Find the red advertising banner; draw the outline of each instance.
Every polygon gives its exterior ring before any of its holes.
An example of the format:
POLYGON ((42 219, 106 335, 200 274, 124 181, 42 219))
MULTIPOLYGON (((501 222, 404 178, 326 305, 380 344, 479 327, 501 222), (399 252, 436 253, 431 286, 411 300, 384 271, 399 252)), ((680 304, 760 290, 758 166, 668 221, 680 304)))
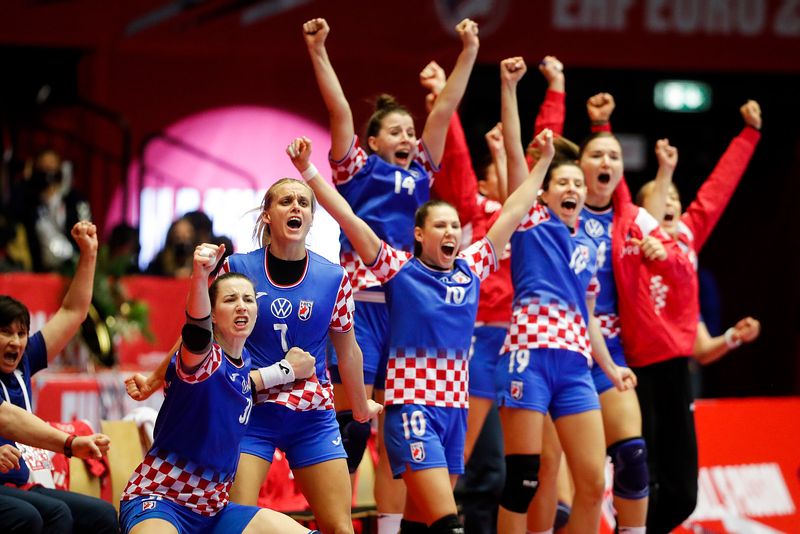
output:
MULTIPOLYGON (((144 276, 124 277, 121 282, 130 299, 145 301, 148 305, 149 327, 155 339, 151 342, 140 336, 128 340, 124 339, 115 340, 119 366, 123 368, 142 370, 154 368, 178 338, 185 319, 184 314, 185 301, 189 286, 189 280, 144 276)), ((0 294, 10 295, 24 303, 30 311, 32 332, 37 332, 59 308, 66 289, 67 280, 60 276, 52 274, 13 273, 0 275, 0 294)))

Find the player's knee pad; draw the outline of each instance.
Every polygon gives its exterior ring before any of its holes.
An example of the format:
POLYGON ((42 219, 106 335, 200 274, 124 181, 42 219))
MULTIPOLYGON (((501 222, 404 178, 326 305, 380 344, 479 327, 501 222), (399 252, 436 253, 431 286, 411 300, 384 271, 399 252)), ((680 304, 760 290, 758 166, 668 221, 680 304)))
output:
POLYGON ((371 433, 371 427, 370 423, 359 423, 353 419, 352 411, 346 410, 347 411, 338 412, 336 416, 340 428, 340 432, 342 439, 342 444, 348 456, 347 461, 348 469, 351 474, 356 472, 361 461, 371 433))
POLYGON ((506 477, 500 503, 506 509, 516 513, 526 513, 529 505, 533 499, 538 488, 538 475, 540 464, 540 455, 531 455, 518 454, 505 456, 506 470, 506 477))
POLYGON ((607 449, 612 461, 614 470, 613 494, 619 497, 632 500, 646 498, 649 494, 649 474, 647 462, 647 451, 645 442, 642 438, 638 437, 616 442, 607 449))
POLYGON ((564 527, 567 523, 569 519, 571 512, 571 507, 567 504, 563 502, 559 501, 557 505, 556 515, 554 521, 553 530, 556 531, 564 527))
POLYGON ((428 528, 427 532, 434 534, 464 534, 464 528, 458 517, 454 514, 450 514, 433 522, 428 528))
POLYGON ((406 519, 402 519, 400 525, 400 529, 399 534, 428 534, 428 528, 425 523, 419 522, 410 521, 406 519))

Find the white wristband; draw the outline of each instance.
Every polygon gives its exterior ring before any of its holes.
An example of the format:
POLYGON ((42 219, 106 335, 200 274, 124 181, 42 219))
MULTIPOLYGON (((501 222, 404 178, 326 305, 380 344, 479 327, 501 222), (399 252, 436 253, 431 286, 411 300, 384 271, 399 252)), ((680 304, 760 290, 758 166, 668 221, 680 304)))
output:
POLYGON ((724 339, 726 344, 729 349, 734 349, 742 345, 742 339, 734 339, 735 331, 734 327, 729 327, 724 334, 724 339))
POLYGON ((263 383, 263 388, 267 389, 295 381, 295 375, 292 367, 286 359, 284 359, 268 367, 264 367, 257 369, 260 375, 263 383))
POLYGON ((300 173, 305 181, 309 181, 316 177, 319 174, 317 169, 313 163, 310 163, 308 168, 300 173))

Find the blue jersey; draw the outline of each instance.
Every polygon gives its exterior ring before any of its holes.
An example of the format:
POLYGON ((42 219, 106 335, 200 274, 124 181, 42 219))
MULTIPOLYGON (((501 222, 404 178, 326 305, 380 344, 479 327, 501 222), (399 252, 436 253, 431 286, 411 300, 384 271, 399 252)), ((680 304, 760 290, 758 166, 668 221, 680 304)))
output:
POLYGON ((599 289, 596 277, 597 267, 597 250, 593 241, 582 231, 572 231, 547 207, 537 203, 526 216, 510 239, 513 252, 511 258, 512 280, 514 287, 514 309, 503 352, 525 349, 550 348, 570 350, 591 358, 591 350, 588 337, 586 295, 596 295, 599 289))
POLYGON ((597 278, 601 289, 596 301, 595 314, 617 314, 617 297, 616 286, 613 274, 611 258, 611 246, 613 207, 603 211, 595 211, 584 207, 580 216, 580 231, 584 232, 595 244, 597 249, 597 263, 598 267, 597 278))
MULTIPOLYGON (((358 138, 354 137, 353 144, 345 157, 339 161, 331 161, 333 172, 333 181, 338 191, 347 201, 358 216, 367 223, 380 238, 395 249, 412 252, 414 243, 413 233, 415 212, 419 206, 429 200, 432 173, 438 169, 434 168, 427 150, 420 139, 417 144, 417 152, 408 169, 388 163, 375 154, 367 156, 364 150, 359 147, 358 138)), ((347 270, 354 288, 358 290, 381 285, 363 266, 346 236, 342 234, 340 238, 341 246, 341 263, 347 270)))
POLYGON ((269 389, 265 394, 259 393, 258 402, 274 402, 297 410, 332 409, 332 387, 328 380, 325 359, 325 350, 328 331, 346 332, 352 328, 353 320, 352 292, 349 280, 341 266, 332 263, 311 251, 307 251, 305 272, 298 282, 289 286, 278 285, 269 278, 266 247, 244 254, 235 254, 227 258, 222 271, 238 272, 247 276, 254 282, 258 307, 258 320, 246 344, 252 355, 254 367, 267 367, 281 360, 290 348, 297 347, 310 353, 316 360, 316 373, 312 377, 269 389))
POLYGON ((451 270, 445 272, 429 268, 408 253, 391 248, 384 242, 377 260, 370 268, 386 288, 391 326, 389 356, 386 384, 386 404, 403 404, 412 403, 448 407, 467 407, 467 365, 473 325, 477 311, 480 282, 498 267, 496 255, 488 239, 482 239, 460 253, 451 270))
POLYGON ((251 359, 247 349, 243 350, 242 360, 238 365, 233 363, 218 345, 214 344, 204 362, 193 372, 186 371, 174 355, 168 367, 165 378, 165 399, 158 415, 154 431, 154 442, 142 463, 133 473, 123 493, 122 500, 129 500, 139 496, 158 495, 178 503, 204 515, 214 515, 227 505, 229 488, 233 481, 239 458, 239 444, 246 430, 252 407, 249 376, 251 359))
MULTIPOLYGON (((16 370, 12 373, 0 373, 0 389, 4 400, 32 413, 31 384, 31 377, 39 371, 47 367, 47 351, 45 341, 41 331, 29 336, 26 348, 16 370)), ((27 451, 36 452, 31 448, 26 448, 25 454, 19 459, 20 469, 15 469, 5 473, 0 473, 0 484, 8 483, 22 486, 28 482, 30 473, 26 460, 37 460, 26 456, 27 451)), ((15 446, 15 443, 0 436, 0 445, 7 444, 15 446)))

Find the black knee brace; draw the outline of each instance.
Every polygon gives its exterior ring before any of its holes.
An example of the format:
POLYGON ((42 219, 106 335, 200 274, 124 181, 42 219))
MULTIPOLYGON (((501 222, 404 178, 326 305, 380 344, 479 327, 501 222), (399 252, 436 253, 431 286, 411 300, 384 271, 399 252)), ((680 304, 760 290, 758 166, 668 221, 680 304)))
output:
POLYGON ((342 439, 342 444, 348 456, 347 461, 348 469, 351 474, 355 473, 362 459, 371 431, 371 427, 370 423, 360 423, 354 420, 351 410, 337 412, 336 417, 340 428, 340 432, 342 439))
POLYGON ((508 510, 517 513, 526 513, 529 506, 538 488, 538 475, 540 463, 540 455, 528 455, 518 454, 505 456, 506 470, 506 477, 500 504, 508 510))
POLYGON ((428 528, 425 523, 410 521, 403 518, 401 521, 399 534, 428 534, 428 528))
POLYGON ((437 520, 429 526, 427 532, 434 534, 464 534, 464 528, 457 516, 454 514, 450 514, 437 520))
POLYGON ((556 531, 560 529, 566 525, 569 519, 571 513, 571 509, 570 505, 560 501, 558 501, 555 519, 554 521, 553 530, 556 531))
POLYGON ((633 500, 646 498, 649 494, 649 474, 647 462, 647 451, 645 442, 640 436, 616 442, 609 447, 607 451, 613 463, 614 473, 613 494, 619 497, 633 500))

